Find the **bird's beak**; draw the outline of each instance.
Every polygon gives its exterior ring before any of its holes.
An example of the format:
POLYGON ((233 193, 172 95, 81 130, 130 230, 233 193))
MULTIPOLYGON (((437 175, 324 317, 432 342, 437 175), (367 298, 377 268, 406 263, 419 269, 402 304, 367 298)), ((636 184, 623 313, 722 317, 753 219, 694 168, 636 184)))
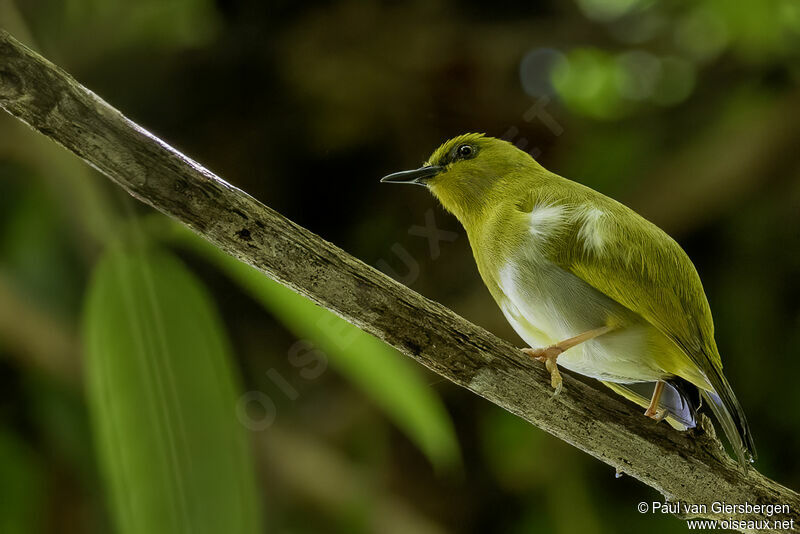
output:
POLYGON ((426 180, 440 173, 443 169, 443 167, 433 165, 435 166, 425 166, 418 169, 398 172, 386 176, 380 179, 381 182, 414 184, 424 186, 426 186, 426 180))

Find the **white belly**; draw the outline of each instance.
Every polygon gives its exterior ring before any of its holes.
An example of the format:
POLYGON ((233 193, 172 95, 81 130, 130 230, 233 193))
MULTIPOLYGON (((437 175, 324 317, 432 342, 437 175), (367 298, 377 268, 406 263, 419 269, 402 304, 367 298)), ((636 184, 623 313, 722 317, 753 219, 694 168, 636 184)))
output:
POLYGON ((654 362, 651 351, 658 350, 656 338, 662 335, 637 315, 601 293, 576 276, 540 258, 523 257, 506 265, 498 274, 497 282, 503 294, 498 302, 506 318, 522 339, 532 347, 545 347, 587 331, 605 326, 613 318, 615 324, 624 324, 619 329, 578 345, 564 352, 558 359, 558 364, 572 371, 601 380, 626 383, 658 380, 669 375, 654 362))

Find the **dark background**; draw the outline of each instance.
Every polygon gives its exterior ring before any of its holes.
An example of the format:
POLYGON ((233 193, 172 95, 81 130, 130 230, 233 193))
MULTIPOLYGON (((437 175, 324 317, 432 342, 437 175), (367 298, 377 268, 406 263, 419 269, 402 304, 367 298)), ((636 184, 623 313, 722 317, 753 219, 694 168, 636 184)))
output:
MULTIPOLYGON (((711 304, 725 371, 750 419, 760 456, 757 469, 789 487, 800 488, 800 413, 795 395, 800 359, 800 5, 790 0, 737 2, 652 0, 339 2, 283 2, 188 0, 0 0, 0 26, 62 67, 126 115, 268 205, 363 260, 403 279, 408 270, 397 250, 405 250, 420 274, 403 280, 415 290, 520 345, 479 279, 463 229, 423 189, 379 185, 381 175, 419 165, 446 138, 473 130, 512 140, 550 169, 628 204, 676 238, 696 264, 711 304), (440 229, 459 234, 433 255, 426 239, 408 230, 425 224, 426 213, 440 229)), ((272 428, 252 434, 268 532, 481 532, 674 532, 687 528, 675 517, 638 514, 636 504, 661 497, 629 477, 615 479, 613 470, 473 395, 417 368, 417 376, 445 403, 464 458, 459 468, 437 470, 373 399, 332 368, 315 381, 304 380, 285 357, 296 338, 243 291, 202 262, 184 259, 210 290, 224 320, 244 388, 269 393, 279 413, 272 428), (264 377, 269 368, 277 369, 300 394, 290 401, 264 377), (286 466, 315 465, 308 472, 286 466)), ((107 238, 103 214, 133 218, 150 213, 72 156, 4 114, 0 117, 0 512, 8 532, 104 532, 111 521, 98 469, 80 376, 80 323, 86 283, 107 238)))

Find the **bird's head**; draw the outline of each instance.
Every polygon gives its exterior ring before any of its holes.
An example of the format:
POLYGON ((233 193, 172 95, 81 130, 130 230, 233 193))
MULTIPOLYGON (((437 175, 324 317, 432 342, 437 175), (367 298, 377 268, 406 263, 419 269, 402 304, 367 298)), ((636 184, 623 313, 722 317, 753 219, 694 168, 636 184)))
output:
POLYGON ((518 149, 509 142, 475 133, 469 133, 451 139, 442 144, 419 169, 399 172, 383 177, 380 182, 414 184, 426 187, 438 198, 444 207, 458 217, 463 223, 483 212, 504 194, 506 186, 510 185, 514 171, 521 170, 532 165, 538 167, 537 163, 526 153, 518 149))

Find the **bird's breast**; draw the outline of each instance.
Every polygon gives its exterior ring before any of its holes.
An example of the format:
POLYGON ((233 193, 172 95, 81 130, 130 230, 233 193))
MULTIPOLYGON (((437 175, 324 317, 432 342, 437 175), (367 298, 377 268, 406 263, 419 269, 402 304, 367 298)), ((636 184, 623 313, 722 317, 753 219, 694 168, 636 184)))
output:
POLYGON ((618 326, 614 331, 569 349, 559 357, 559 364, 578 373, 604 380, 619 382, 630 382, 656 380, 666 375, 653 358, 648 357, 658 343, 655 339, 661 334, 637 315, 603 294, 576 276, 545 259, 534 244, 524 247, 495 270, 493 280, 499 290, 495 292, 495 298, 508 321, 524 341, 534 348, 548 346, 585 332, 611 324, 618 326))

